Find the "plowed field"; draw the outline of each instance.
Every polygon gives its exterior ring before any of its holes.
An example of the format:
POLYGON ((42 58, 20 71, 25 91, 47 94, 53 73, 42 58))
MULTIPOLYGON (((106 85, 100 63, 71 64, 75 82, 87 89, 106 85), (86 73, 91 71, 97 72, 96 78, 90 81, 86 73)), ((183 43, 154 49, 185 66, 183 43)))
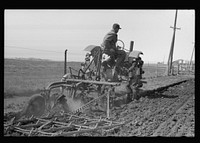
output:
MULTIPOLYGON (((125 121, 126 123, 121 126, 115 128, 110 130, 100 130, 95 133, 91 133, 83 134, 81 135, 98 136, 168 136, 172 136, 174 137, 179 136, 183 136, 194 137, 195 135, 195 98, 195 87, 194 78, 187 78, 187 80, 182 79, 185 77, 159 77, 161 78, 149 79, 148 78, 147 83, 141 90, 140 96, 139 100, 135 100, 127 104, 123 103, 123 98, 120 103, 117 107, 115 103, 111 110, 111 120, 118 121, 125 121), (150 90, 152 92, 146 92, 150 90)), ((6 108, 8 112, 9 109, 16 110, 22 108, 22 103, 16 104, 16 99, 13 103, 7 101, 7 107, 4 106, 4 113, 6 108)), ((105 112, 90 111, 88 115, 89 116, 96 118, 100 116, 106 116, 105 112)), ((4 114, 4 121, 7 119, 9 114, 4 114)), ((114 102, 117 103, 117 101, 114 102)))
POLYGON ((155 92, 151 94, 145 95, 137 101, 133 101, 121 108, 116 109, 112 112, 117 116, 118 120, 124 120, 128 122, 122 128, 117 128, 111 131, 106 133, 106 135, 111 136, 170 136, 195 136, 195 117, 194 102, 195 98, 194 89, 194 79, 192 79, 187 81, 160 91, 159 92, 155 92))

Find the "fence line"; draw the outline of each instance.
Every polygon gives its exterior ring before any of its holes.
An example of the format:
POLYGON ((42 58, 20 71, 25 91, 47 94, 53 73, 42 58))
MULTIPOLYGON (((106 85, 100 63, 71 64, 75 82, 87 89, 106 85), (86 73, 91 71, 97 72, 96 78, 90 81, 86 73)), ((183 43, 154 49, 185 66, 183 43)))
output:
MULTIPOLYGON (((148 62, 147 64, 143 66, 143 69, 145 72, 143 76, 146 79, 156 78, 158 77, 167 76, 166 72, 167 66, 168 65, 160 64, 151 64, 151 66, 148 62)), ((190 74, 188 75, 194 74, 195 65, 192 66, 192 68, 187 68, 186 66, 185 70, 183 67, 180 71, 180 69, 175 66, 177 65, 173 65, 173 75, 186 75, 190 74)), ((179 66, 181 66, 180 64, 179 66)))

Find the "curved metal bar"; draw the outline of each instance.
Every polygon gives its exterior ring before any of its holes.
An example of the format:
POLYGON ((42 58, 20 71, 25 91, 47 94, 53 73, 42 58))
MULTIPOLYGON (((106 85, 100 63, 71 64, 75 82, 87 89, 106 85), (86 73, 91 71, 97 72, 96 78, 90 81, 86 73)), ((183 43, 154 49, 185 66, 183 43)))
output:
POLYGON ((50 87, 49 90, 54 89, 52 88, 65 87, 72 87, 72 85, 68 84, 62 84, 58 85, 55 85, 50 87))
POLYGON ((56 82, 49 84, 46 88, 47 90, 51 90, 49 89, 55 88, 61 86, 72 86, 66 83, 68 82, 62 81, 58 81, 60 82, 56 82))

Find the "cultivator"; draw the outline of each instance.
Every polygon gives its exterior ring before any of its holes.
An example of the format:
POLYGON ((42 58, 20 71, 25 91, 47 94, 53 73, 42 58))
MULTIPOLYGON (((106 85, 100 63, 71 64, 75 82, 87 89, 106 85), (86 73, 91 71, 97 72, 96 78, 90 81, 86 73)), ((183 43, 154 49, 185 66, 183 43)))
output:
MULTIPOLYGON (((69 107, 71 111, 61 110, 60 109, 59 113, 53 113, 52 115, 48 114, 44 117, 33 117, 17 120, 18 121, 13 120, 8 123, 4 123, 4 134, 10 135, 9 134, 21 136, 66 136, 87 135, 92 132, 96 131, 95 136, 102 133, 101 130, 105 131, 109 129, 112 129, 118 126, 123 125, 123 122, 117 122, 110 120, 110 108, 112 104, 112 100, 110 100, 114 95, 114 86, 120 85, 120 83, 116 83, 96 81, 85 80, 75 79, 68 79, 63 82, 55 82, 51 84, 47 87, 47 90, 50 94, 53 89, 62 87, 65 91, 69 90, 70 95, 75 97, 69 97, 75 100, 78 93, 84 92, 84 98, 94 95, 94 93, 97 93, 97 96, 91 99, 81 106, 75 108, 69 107), (106 96, 107 98, 107 102, 106 115, 100 116, 97 118, 85 116, 78 116, 81 114, 87 115, 84 112, 84 111, 99 101, 106 96), (84 90, 83 87, 87 87, 89 89, 84 90)), ((58 93, 59 99, 64 93, 58 93)), ((79 96, 77 100, 83 101, 79 96)), ((55 94, 51 95, 55 97, 55 94)), ((70 103, 66 103, 67 106, 70 103)), ((92 113, 92 110, 88 111, 92 113)))
POLYGON ((15 135, 24 136, 65 136, 88 135, 89 132, 93 132, 92 133, 97 135, 102 133, 102 130, 105 131, 109 130, 124 124, 125 123, 121 122, 111 121, 105 118, 100 117, 99 119, 91 118, 84 116, 79 116, 67 113, 63 113, 61 112, 59 116, 50 117, 46 117, 40 118, 32 117, 28 119, 20 120, 18 122, 14 122, 4 125, 4 134, 8 134, 11 132, 15 134, 15 135))
MULTIPOLYGON (((59 115, 47 116, 42 118, 40 117, 33 117, 23 120, 12 121, 8 124, 4 124, 5 132, 9 132, 12 131, 20 133, 21 135, 32 136, 68 136, 72 135, 81 134, 88 132, 95 131, 103 129, 110 129, 123 124, 123 123, 112 121, 111 118, 110 108, 112 108, 114 104, 115 96, 115 89, 121 86, 122 82, 129 83, 130 76, 129 69, 131 67, 137 63, 134 59, 139 59, 139 55, 143 53, 139 51, 133 51, 133 42, 132 40, 129 53, 127 51, 127 56, 124 63, 124 67, 122 67, 121 76, 125 77, 123 82, 118 79, 119 73, 112 75, 112 67, 107 63, 102 64, 103 52, 100 46, 91 45, 84 49, 90 52, 90 54, 86 54, 94 58, 90 61, 87 57, 85 62, 80 70, 74 70, 79 74, 74 74, 72 71, 72 67, 69 67, 70 73, 66 73, 67 63, 66 57, 67 49, 65 52, 65 62, 64 75, 61 81, 52 83, 46 88, 46 93, 49 98, 45 103, 46 105, 53 96, 57 96, 54 104, 53 108, 58 105, 62 105, 64 113, 59 115), (76 114, 85 114, 84 111, 89 108, 91 108, 89 112, 93 112, 91 107, 95 107, 102 110, 106 113, 105 117, 99 116, 99 119, 86 117, 77 116, 76 114), (57 88, 61 89, 56 94, 52 94, 51 91, 57 88), (93 63, 93 71, 91 69, 93 63), (106 64, 107 69, 104 68, 106 64), (100 68, 103 67, 104 69, 100 68)), ((127 94, 131 90, 136 90, 126 86, 125 91, 127 94)), ((131 72, 131 80, 137 76, 131 72)), ((141 77, 141 73, 139 76, 141 77)))

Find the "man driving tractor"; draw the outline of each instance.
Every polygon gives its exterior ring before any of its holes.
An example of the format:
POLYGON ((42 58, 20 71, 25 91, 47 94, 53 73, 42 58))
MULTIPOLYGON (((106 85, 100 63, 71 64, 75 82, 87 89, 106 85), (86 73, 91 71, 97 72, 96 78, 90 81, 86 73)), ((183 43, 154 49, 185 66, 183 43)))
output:
POLYGON ((103 42, 101 46, 103 47, 103 53, 104 53, 111 57, 110 58, 106 60, 106 63, 112 67, 113 66, 114 66, 113 70, 112 75, 114 75, 115 71, 120 72, 120 67, 122 67, 123 61, 124 61, 126 56, 126 52, 122 50, 118 50, 120 49, 120 47, 116 47, 116 43, 118 39, 118 35, 117 34, 119 30, 120 29, 121 29, 119 24, 115 23, 114 25, 113 23, 112 30, 106 34, 103 40, 103 42), (116 59, 116 64, 115 62, 116 59))

